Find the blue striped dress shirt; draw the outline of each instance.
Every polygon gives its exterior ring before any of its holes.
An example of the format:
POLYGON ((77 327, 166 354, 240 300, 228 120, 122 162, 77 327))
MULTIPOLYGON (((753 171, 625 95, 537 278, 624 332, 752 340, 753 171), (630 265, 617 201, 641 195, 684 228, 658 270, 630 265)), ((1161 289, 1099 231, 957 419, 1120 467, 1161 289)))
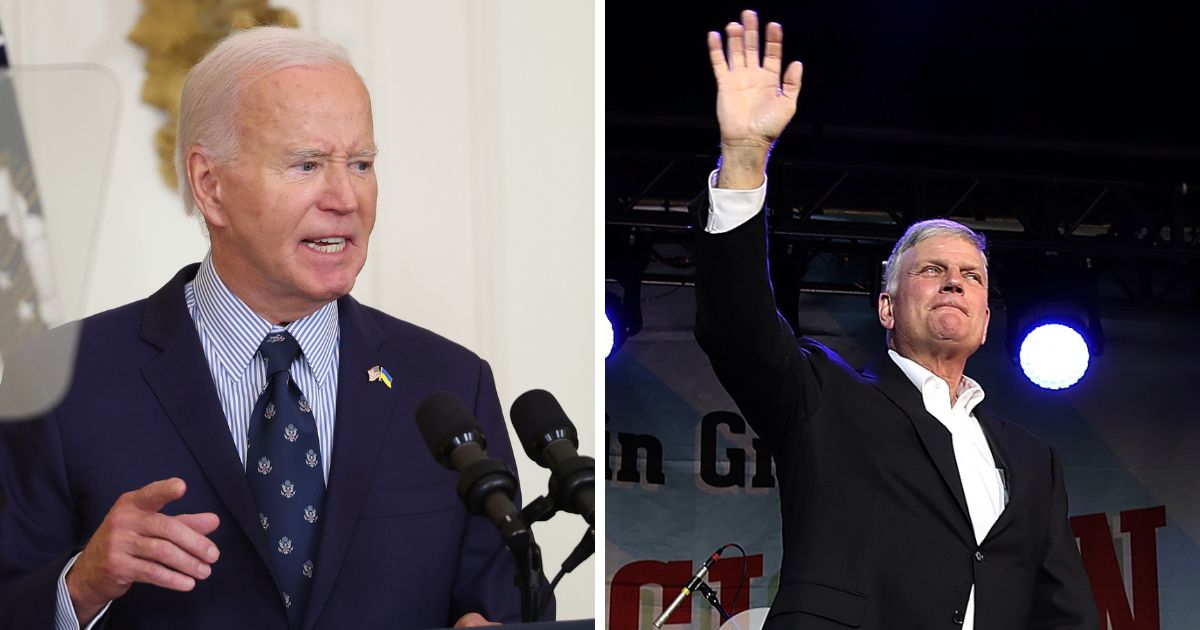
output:
POLYGON ((335 419, 340 337, 337 303, 332 301, 309 315, 283 326, 266 321, 234 295, 221 281, 212 264, 210 255, 202 263, 193 282, 185 284, 185 296, 190 314, 196 325, 203 350, 238 454, 244 469, 246 462, 248 419, 257 400, 267 383, 265 361, 257 354, 259 345, 270 332, 286 330, 299 342, 302 353, 291 366, 291 375, 313 408, 320 444, 324 476, 328 479, 335 419))
MULTIPOLYGON (((313 313, 284 326, 266 321, 232 293, 219 277, 212 263, 210 252, 201 264, 193 281, 185 285, 185 298, 188 311, 196 327, 213 382, 230 431, 233 445, 244 468, 246 463, 248 420, 258 397, 267 384, 265 361, 257 354, 259 346, 268 333, 286 330, 298 341, 302 353, 290 367, 291 376, 312 405, 317 427, 324 476, 327 484, 330 467, 336 410, 340 331, 336 301, 326 304, 313 313)), ((76 554, 65 567, 59 577, 56 612, 56 630, 77 630, 79 626, 64 578, 77 558, 76 554)), ((107 605, 89 626, 89 630, 102 619, 107 610, 107 605)))

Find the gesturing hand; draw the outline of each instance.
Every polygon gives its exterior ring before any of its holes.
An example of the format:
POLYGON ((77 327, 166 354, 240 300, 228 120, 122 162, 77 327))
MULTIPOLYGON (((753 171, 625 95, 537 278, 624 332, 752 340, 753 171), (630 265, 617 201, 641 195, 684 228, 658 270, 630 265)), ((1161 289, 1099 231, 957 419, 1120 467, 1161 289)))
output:
POLYGON ((458 628, 480 627, 494 625, 502 625, 497 622, 491 622, 478 613, 472 612, 465 614, 456 621, 453 627, 458 628))
POLYGON ((81 626, 90 622, 108 602, 123 596, 136 581, 180 591, 188 591, 195 587, 195 580, 207 578, 211 573, 211 565, 219 556, 218 548, 206 537, 218 527, 220 519, 213 513, 185 514, 170 517, 159 512, 167 504, 182 497, 186 491, 186 485, 182 479, 173 478, 153 482, 139 489, 121 495, 85 547, 66 577, 67 588, 81 626))
MULTIPOLYGON (((755 176, 759 181, 771 145, 793 116, 801 86, 802 64, 793 61, 781 78, 783 30, 779 23, 767 24, 765 53, 760 62, 758 21, 755 11, 745 10, 742 14, 742 24, 734 22, 727 24, 728 56, 723 48, 720 33, 709 32, 707 41, 711 63, 718 88, 717 111, 725 166, 748 170, 745 174, 755 176)), ((727 178, 723 168, 722 179, 727 178)))

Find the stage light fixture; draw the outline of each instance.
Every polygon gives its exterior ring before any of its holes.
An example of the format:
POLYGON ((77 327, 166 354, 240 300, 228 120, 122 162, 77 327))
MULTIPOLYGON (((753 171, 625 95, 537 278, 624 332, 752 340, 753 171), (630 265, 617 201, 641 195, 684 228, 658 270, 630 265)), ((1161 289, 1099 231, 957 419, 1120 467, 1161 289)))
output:
POLYGON ((612 317, 606 309, 604 316, 601 320, 598 320, 597 341, 597 356, 604 356, 606 359, 612 355, 616 348, 616 326, 612 317))
POLYGON ((1011 358, 1031 382, 1045 389, 1060 390, 1072 387, 1083 379, 1096 358, 1102 354, 1105 342, 1099 311, 1095 276, 1086 259, 1072 259, 1049 253, 1006 264, 1002 271, 1001 284, 1007 315, 1007 347, 1011 358))
MULTIPOLYGON (((605 295, 605 318, 607 325, 601 326, 609 330, 606 336, 611 335, 611 340, 604 349, 606 359, 611 357, 617 353, 628 338, 640 332, 641 326, 640 299, 634 302, 632 306, 626 304, 624 298, 611 291, 607 291, 605 295)), ((640 298, 640 294, 636 292, 636 297, 640 298)))
POLYGON ((641 292, 642 279, 650 260, 651 242, 626 229, 611 229, 606 232, 605 257, 606 278, 612 290, 606 290, 605 297, 606 318, 612 323, 613 346, 606 356, 610 357, 617 353, 627 339, 637 334, 642 329, 641 292), (619 295, 614 289, 620 289, 619 295))
POLYGON ((1064 322, 1048 322, 1035 325, 1022 339, 1018 356, 1021 369, 1030 381, 1042 388, 1056 390, 1065 389, 1077 383, 1087 371, 1090 361, 1090 352, 1083 333, 1074 326, 1064 322))

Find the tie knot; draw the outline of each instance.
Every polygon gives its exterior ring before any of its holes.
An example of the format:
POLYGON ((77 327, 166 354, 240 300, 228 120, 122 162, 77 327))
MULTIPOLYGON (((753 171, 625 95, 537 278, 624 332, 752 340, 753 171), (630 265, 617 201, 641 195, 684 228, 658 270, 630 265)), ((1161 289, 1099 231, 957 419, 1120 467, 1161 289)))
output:
POLYGON ((300 349, 297 341, 286 331, 268 333, 259 347, 259 351, 266 361, 267 373, 268 377, 280 372, 289 370, 291 364, 299 353, 300 349))

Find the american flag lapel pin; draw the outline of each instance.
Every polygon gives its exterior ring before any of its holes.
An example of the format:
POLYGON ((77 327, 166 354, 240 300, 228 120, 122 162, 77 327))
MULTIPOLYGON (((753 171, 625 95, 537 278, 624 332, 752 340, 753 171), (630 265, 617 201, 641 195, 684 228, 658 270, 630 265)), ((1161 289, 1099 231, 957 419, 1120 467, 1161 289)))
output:
POLYGON ((381 366, 377 365, 370 368, 367 372, 369 381, 380 381, 390 389, 392 386, 392 378, 388 372, 381 366))

